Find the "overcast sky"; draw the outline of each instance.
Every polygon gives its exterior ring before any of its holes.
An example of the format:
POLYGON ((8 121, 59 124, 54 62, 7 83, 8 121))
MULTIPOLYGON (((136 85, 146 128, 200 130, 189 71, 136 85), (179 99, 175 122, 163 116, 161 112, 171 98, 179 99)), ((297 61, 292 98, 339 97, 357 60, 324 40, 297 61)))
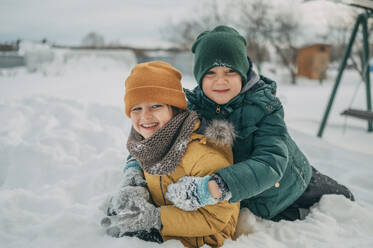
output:
POLYGON ((15 40, 19 38, 34 40, 40 40, 44 38, 59 43, 79 44, 83 36, 89 32, 94 31, 104 35, 107 41, 112 41, 119 40, 125 42, 139 42, 150 37, 154 40, 159 39, 159 28, 170 20, 177 20, 191 5, 194 0, 0 0, 0 41, 15 40))
MULTIPOLYGON (((52 42, 60 44, 79 45, 83 36, 92 31, 102 34, 107 42, 119 41, 123 44, 147 44, 161 40, 159 29, 170 21, 175 22, 181 18, 186 18, 196 3, 206 0, 0 0, 0 42, 16 40, 16 39, 39 40, 45 38, 52 42)), ((336 4, 326 4, 322 1, 307 2, 307 8, 302 6, 302 11, 307 13, 302 16, 302 21, 316 25, 323 25, 326 15, 338 14, 338 11, 332 11, 336 4), (322 2, 322 4, 314 4, 317 2, 322 2)))

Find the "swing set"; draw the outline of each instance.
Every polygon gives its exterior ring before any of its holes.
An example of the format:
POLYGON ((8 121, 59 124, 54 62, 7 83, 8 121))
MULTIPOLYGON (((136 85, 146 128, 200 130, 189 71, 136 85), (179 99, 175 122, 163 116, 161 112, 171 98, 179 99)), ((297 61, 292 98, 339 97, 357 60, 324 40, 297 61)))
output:
POLYGON ((320 126, 317 136, 321 138, 323 134, 324 129, 326 125, 329 114, 331 108, 339 85, 345 68, 349 57, 351 53, 352 47, 355 41, 356 36, 360 26, 362 27, 363 43, 363 71, 362 76, 365 83, 366 95, 367 110, 347 109, 340 114, 366 120, 368 124, 368 132, 373 132, 373 114, 372 109, 371 90, 369 60, 369 52, 368 31, 367 24, 369 18, 373 18, 373 1, 367 0, 349 0, 341 2, 356 7, 362 8, 366 11, 358 15, 347 46, 344 52, 343 58, 340 64, 334 86, 333 88, 322 120, 320 126))

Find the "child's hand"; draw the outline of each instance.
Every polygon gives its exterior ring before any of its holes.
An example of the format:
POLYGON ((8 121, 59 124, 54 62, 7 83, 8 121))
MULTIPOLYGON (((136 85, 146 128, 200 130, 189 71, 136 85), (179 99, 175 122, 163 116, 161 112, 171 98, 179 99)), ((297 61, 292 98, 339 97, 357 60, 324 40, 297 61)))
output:
POLYGON ((126 232, 134 232, 144 230, 148 231, 152 228, 160 229, 161 225, 160 208, 156 207, 145 199, 140 197, 135 198, 130 198, 127 204, 127 208, 120 211, 117 215, 105 217, 101 222, 101 225, 106 229, 106 233, 111 236, 115 237, 119 237, 123 236, 126 232))
POLYGON ((168 191, 166 194, 166 198, 174 203, 175 206, 183 210, 188 211, 194 211, 201 207, 212 204, 216 204, 219 200, 211 196, 209 189, 208 183, 211 177, 211 176, 200 177, 186 176, 175 183, 168 186, 168 191))

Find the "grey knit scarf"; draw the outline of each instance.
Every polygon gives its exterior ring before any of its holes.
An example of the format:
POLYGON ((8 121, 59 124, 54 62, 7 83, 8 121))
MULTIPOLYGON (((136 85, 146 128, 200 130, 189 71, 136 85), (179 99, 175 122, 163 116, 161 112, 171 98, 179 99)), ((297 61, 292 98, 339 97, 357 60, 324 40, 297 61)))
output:
POLYGON ((196 122, 198 119, 197 113, 193 111, 185 111, 177 115, 163 127, 155 132, 152 136, 147 139, 145 139, 132 127, 127 143, 127 148, 130 154, 137 160, 144 171, 153 175, 163 175, 173 173, 184 154, 188 144, 196 122))

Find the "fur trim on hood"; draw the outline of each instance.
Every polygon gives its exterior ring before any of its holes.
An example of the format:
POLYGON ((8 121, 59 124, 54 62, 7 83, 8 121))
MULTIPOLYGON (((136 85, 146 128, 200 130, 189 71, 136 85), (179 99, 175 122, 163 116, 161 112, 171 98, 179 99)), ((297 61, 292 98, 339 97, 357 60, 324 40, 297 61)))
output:
POLYGON ((232 146, 236 135, 233 124, 232 124, 226 120, 218 119, 214 119, 206 128, 204 132, 205 135, 208 140, 220 146, 232 146))

